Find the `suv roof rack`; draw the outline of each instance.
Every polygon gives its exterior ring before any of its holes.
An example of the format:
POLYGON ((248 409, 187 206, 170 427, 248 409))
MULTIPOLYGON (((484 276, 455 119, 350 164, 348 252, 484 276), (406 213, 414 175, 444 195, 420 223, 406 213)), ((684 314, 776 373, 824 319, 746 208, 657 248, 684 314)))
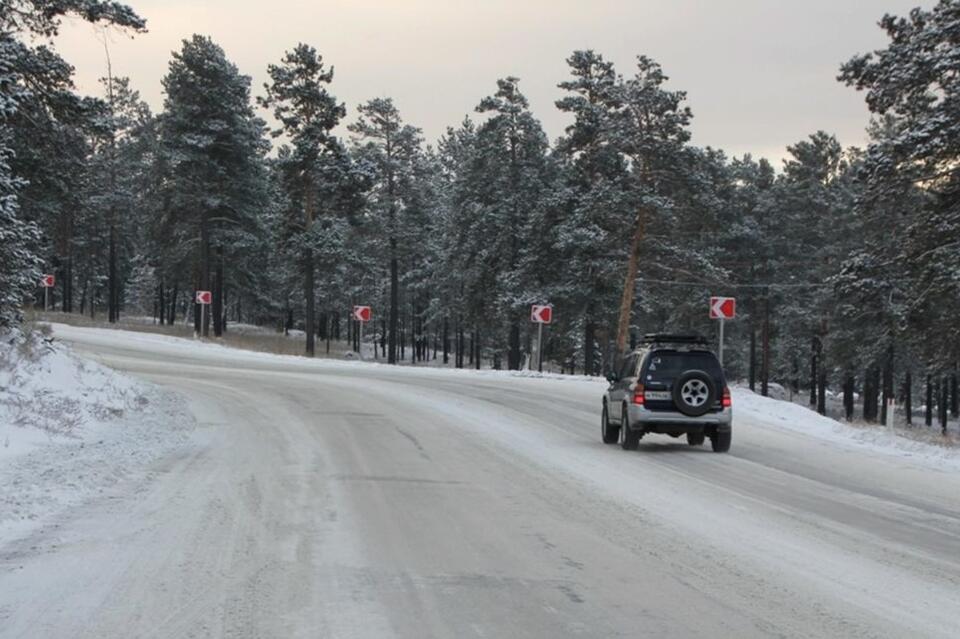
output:
POLYGON ((641 342, 645 344, 663 343, 676 344, 701 345, 707 346, 709 342, 706 337, 698 334, 677 334, 655 333, 648 333, 643 336, 641 342))

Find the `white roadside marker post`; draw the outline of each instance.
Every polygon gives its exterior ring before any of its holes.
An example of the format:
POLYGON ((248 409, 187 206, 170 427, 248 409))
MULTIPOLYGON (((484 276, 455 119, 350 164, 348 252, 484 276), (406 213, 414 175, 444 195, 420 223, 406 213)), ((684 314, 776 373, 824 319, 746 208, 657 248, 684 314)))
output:
POLYGON ((538 372, 543 373, 543 366, 542 347, 543 343, 542 338, 543 328, 543 324, 541 321, 538 325, 537 357, 538 361, 538 372))
POLYGON ((726 319, 734 319, 736 316, 736 298, 712 296, 709 300, 709 317, 719 321, 719 339, 718 358, 721 368, 723 364, 724 346, 724 331, 726 319))
POLYGON ((722 317, 719 320, 719 344, 718 357, 721 367, 723 366, 724 356, 724 329, 725 321, 722 317))
MULTIPOLYGON (((537 348, 538 372, 543 373, 543 325, 551 323, 553 308, 551 304, 544 304, 542 305, 532 305, 531 310, 531 321, 538 324, 538 331, 537 348)), ((527 370, 532 370, 532 352, 527 360, 527 370)))
MULTIPOLYGON (((372 319, 372 310, 370 306, 360 305, 355 305, 353 308, 353 316, 359 325, 358 332, 359 339, 358 350, 358 357, 363 361, 363 340, 365 324, 372 319)), ((376 343, 374 343, 374 354, 376 359, 376 343)))
POLYGON ((212 293, 209 291, 203 291, 197 290, 195 297, 195 303, 200 305, 201 309, 200 314, 200 327, 199 332, 195 332, 195 339, 202 338, 205 326, 205 312, 206 306, 212 302, 212 293))
POLYGON ((49 291, 55 284, 55 275, 51 274, 42 274, 41 277, 40 284, 44 291, 44 312, 49 311, 49 291))

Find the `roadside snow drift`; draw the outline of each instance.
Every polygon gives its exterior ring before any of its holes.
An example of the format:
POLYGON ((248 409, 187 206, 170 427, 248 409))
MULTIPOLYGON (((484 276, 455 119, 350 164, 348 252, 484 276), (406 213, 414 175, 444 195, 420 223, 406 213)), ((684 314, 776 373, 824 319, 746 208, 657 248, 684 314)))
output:
POLYGON ((123 375, 98 364, 75 356, 67 347, 40 333, 7 332, 0 337, 0 542, 25 533, 45 517, 102 491, 183 441, 193 421, 182 400, 173 393, 123 375))
POLYGON ((960 470, 960 450, 933 434, 926 433, 929 429, 916 428, 916 436, 928 434, 928 440, 924 441, 906 436, 898 430, 874 424, 847 424, 819 414, 808 408, 789 401, 765 397, 742 388, 734 389, 735 424, 738 417, 745 418, 762 427, 788 430, 841 447, 859 449, 873 453, 910 459, 925 466, 945 469, 960 470), (936 443, 939 438, 944 445, 936 443))

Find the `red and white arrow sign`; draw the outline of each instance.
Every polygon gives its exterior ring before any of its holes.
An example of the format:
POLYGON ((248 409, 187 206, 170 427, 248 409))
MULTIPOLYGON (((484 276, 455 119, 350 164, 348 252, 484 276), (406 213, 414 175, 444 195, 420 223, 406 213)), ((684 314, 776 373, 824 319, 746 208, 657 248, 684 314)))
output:
POLYGON ((546 324, 550 324, 552 321, 552 313, 553 309, 552 305, 533 305, 531 309, 531 321, 535 323, 546 324))
POLYGON ((196 303, 203 305, 210 305, 212 302, 212 291, 207 291, 197 290, 196 293, 196 303))
POLYGON ((712 319, 734 319, 736 315, 736 302, 735 298, 729 297, 710 297, 710 307, 709 317, 712 319))
POLYGON ((362 322, 370 322, 372 315, 372 311, 370 306, 359 306, 353 306, 353 315, 356 320, 362 322))
POLYGON ((41 287, 46 288, 51 288, 55 287, 55 276, 52 274, 43 274, 41 277, 41 287))

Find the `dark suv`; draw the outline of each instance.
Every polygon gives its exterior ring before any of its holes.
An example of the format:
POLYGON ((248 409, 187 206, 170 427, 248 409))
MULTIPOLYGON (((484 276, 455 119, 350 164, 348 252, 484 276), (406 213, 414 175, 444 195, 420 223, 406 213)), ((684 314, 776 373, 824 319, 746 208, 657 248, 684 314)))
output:
POLYGON ((714 452, 728 452, 731 443, 732 429, 731 399, 721 365, 704 338, 699 336, 651 334, 645 336, 641 347, 625 356, 619 371, 607 375, 610 385, 603 397, 602 418, 602 440, 609 444, 618 443, 626 450, 636 449, 641 438, 648 433, 658 433, 678 437, 684 434, 690 445, 699 446, 709 437, 714 452))

